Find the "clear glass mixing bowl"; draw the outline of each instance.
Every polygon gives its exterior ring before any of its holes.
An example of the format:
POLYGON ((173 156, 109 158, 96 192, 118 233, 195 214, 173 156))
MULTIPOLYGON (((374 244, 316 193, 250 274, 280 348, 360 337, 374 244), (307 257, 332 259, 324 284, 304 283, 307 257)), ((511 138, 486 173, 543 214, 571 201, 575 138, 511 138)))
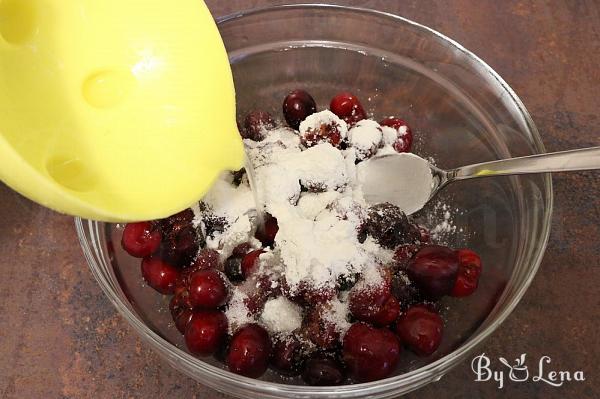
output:
MULTIPOLYGON (((321 108, 327 107, 329 99, 339 91, 351 90, 359 96, 376 119, 389 115, 402 116, 414 128, 416 140, 415 153, 434 158, 440 168, 450 168, 480 161, 545 152, 539 135, 526 109, 508 85, 487 65, 457 43, 428 28, 394 15, 362 9, 323 5, 294 5, 242 12, 219 20, 221 32, 229 52, 235 78, 240 116, 254 108, 266 109, 279 116, 282 98, 291 89, 304 88, 313 94, 321 108)), ((474 296, 462 300, 446 299, 446 329, 442 346, 432 358, 421 359, 404 352, 396 376, 371 383, 330 387, 306 387, 297 380, 285 380, 270 371, 259 381, 228 373, 215 359, 197 359, 186 352, 182 338, 172 325, 168 309, 168 299, 142 284, 138 260, 130 257, 120 248, 121 226, 76 219, 76 225, 83 250, 92 272, 110 300, 144 340, 172 365, 203 384, 229 394, 244 398, 353 398, 357 397, 390 398, 437 380, 472 353, 475 347, 494 331, 515 307, 529 285, 539 265, 547 242, 552 206, 551 178, 540 175, 474 180, 450 186, 439 199, 450 206, 456 227, 463 230, 449 244, 473 248, 483 256, 484 269, 480 287, 474 296)), ((430 206, 420 217, 436 211, 430 206)))

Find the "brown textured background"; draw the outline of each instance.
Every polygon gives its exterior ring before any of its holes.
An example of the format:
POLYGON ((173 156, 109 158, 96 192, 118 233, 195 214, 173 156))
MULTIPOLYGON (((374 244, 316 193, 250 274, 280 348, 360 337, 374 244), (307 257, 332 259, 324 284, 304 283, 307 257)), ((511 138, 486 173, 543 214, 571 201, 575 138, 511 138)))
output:
MULTIPOLYGON (((0 185, 0 398, 225 398, 172 369, 141 343, 103 295, 88 270, 77 242, 72 219, 40 208, 0 185)), ((455 39, 480 56, 505 78, 524 101, 536 122, 549 151, 599 145, 600 75, 600 2, 592 0, 549 1, 441 0, 390 0, 354 1, 332 1, 393 12, 430 26, 455 39)), ((511 360, 526 351, 530 362, 545 354, 551 356, 553 369, 584 370, 587 381, 555 388, 539 383, 509 383, 501 392, 491 383, 476 383, 468 362, 459 366, 440 381, 408 396, 416 398, 500 398, 600 398, 600 335, 598 331, 600 324, 600 172, 558 175, 554 176, 556 207, 552 234, 545 259, 533 284, 514 313, 480 349, 493 357, 504 356, 511 360)), ((251 7, 285 2, 260 0, 206 0, 216 16, 251 7)))

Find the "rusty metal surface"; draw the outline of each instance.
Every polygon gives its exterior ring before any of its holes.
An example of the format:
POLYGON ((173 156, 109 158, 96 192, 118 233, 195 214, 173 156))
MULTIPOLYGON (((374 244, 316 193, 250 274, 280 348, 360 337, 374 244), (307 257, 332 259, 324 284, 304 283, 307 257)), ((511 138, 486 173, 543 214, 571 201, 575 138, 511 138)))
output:
MULTIPOLYGON (((175 371, 141 343, 103 295, 88 270, 77 242, 72 219, 47 211, 0 185, 0 255, 2 271, 0 282, 0 398, 225 398, 175 371)), ((521 97, 535 120, 549 151, 600 144, 598 109, 600 105, 600 3, 592 0, 553 1, 431 0, 373 0, 369 1, 337 1, 396 13, 430 26, 455 39, 480 56, 505 78, 521 97)), ((555 370, 584 370, 587 381, 567 383, 558 389, 543 383, 508 383, 501 391, 492 383, 476 383, 468 362, 459 366, 440 381, 408 396, 416 398, 501 398, 599 398, 600 318, 600 173, 588 173, 555 175, 556 210, 549 247, 539 273, 521 303, 510 317, 480 349, 493 357, 504 356, 511 360, 525 351, 532 360, 548 354, 552 359, 551 368, 555 370)), ((253 0, 207 0, 215 15, 257 6, 284 2, 253 0)))

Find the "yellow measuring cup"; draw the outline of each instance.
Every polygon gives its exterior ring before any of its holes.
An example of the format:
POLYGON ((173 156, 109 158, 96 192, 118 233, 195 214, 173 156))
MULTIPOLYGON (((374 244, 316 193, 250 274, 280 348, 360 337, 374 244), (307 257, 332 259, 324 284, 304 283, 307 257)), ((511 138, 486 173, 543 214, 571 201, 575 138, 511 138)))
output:
POLYGON ((154 219, 175 213, 201 198, 222 171, 239 169, 243 162, 243 147, 235 122, 235 96, 231 71, 226 52, 215 23, 204 3, 198 0, 124 0, 0 0, 0 178, 11 187, 33 200, 61 212, 104 221, 130 221, 154 219))

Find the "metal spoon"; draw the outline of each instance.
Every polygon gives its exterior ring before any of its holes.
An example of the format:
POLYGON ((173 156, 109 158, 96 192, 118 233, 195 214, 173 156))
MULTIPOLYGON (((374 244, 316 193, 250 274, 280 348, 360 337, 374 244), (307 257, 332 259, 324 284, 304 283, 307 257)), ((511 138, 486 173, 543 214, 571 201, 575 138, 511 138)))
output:
POLYGON ((443 170, 432 165, 427 161, 413 154, 402 153, 398 154, 387 154, 373 158, 359 165, 358 178, 362 182, 365 199, 370 203, 388 202, 397 205, 407 213, 411 214, 421 209, 445 187, 451 183, 474 178, 513 175, 555 172, 561 172, 600 169, 600 146, 581 149, 535 155, 494 161, 465 166, 450 170, 443 170))

